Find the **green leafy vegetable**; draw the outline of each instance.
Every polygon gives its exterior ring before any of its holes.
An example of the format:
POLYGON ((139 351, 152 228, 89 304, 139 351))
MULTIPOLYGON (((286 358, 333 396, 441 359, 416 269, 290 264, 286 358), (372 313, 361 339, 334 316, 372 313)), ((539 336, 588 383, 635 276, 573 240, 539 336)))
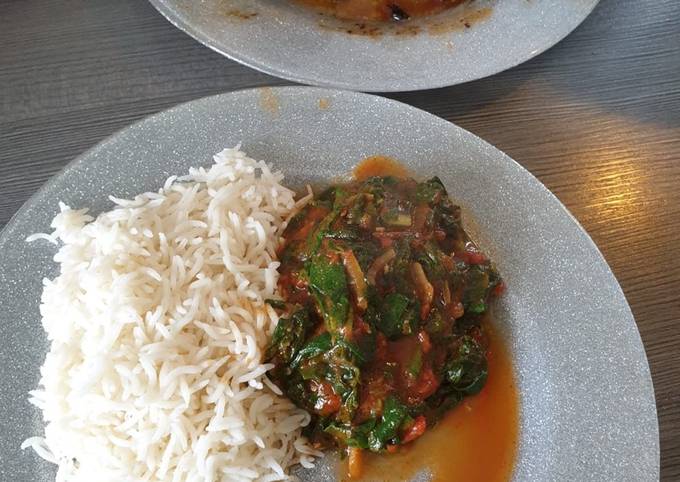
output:
POLYGON ((357 349, 361 355, 361 363, 364 364, 372 361, 375 353, 377 340, 376 335, 376 331, 372 329, 369 333, 366 333, 359 337, 355 340, 357 349))
POLYGON ((360 234, 357 228, 353 226, 347 226, 339 229, 330 230, 324 235, 327 237, 335 240, 350 241, 356 241, 360 239, 360 234))
POLYGON ((457 351, 452 359, 446 365, 444 374, 449 384, 458 391, 466 395, 470 395, 478 393, 483 387, 487 378, 487 361, 482 348, 471 336, 464 336, 460 341, 457 351))
POLYGON ((332 346, 331 334, 327 332, 317 336, 311 340, 298 351, 296 356, 290 363, 291 368, 297 367, 302 361, 319 355, 329 351, 332 346))
POLYGON ((329 230, 331 226, 338 217, 344 205, 343 203, 347 195, 346 191, 339 187, 332 187, 323 192, 317 200, 313 201, 315 205, 322 205, 331 211, 322 219, 318 223, 307 238, 305 244, 304 242, 298 256, 302 260, 307 260, 313 256, 318 250, 324 238, 329 234, 329 230))
POLYGON ((398 430, 404 420, 408 415, 408 408, 393 396, 389 396, 385 401, 383 411, 380 422, 376 426, 368 435, 368 446, 373 451, 379 451, 385 447, 389 441, 397 438, 398 430))
POLYGON ((365 355, 361 349, 357 344, 350 342, 344 339, 337 339, 336 345, 347 350, 347 351, 359 364, 366 361, 365 355))
POLYGON ((315 203, 313 202, 308 204, 301 210, 291 218, 286 228, 286 232, 294 232, 302 227, 315 203))
POLYGON ((432 335, 436 335, 442 332, 445 327, 444 321, 441 314, 438 309, 432 309, 428 315, 428 318, 426 322, 424 327, 428 334, 432 335))
POLYGON ((378 213, 374 201, 374 196, 369 193, 362 193, 348 199, 346 204, 349 205, 347 209, 345 219, 349 226, 357 226, 363 229, 369 229, 373 227, 378 213))
POLYGON ((309 276, 310 290, 314 294, 318 309, 330 332, 335 333, 346 323, 349 310, 349 301, 347 279, 344 267, 338 262, 332 262, 324 253, 314 257, 309 264, 308 272, 309 276))
POLYGON ((412 251, 408 240, 400 240, 394 244, 393 248, 396 252, 396 257, 390 263, 390 271, 382 277, 388 286, 394 287, 395 291, 404 295, 410 296, 414 293, 410 281, 409 269, 411 262, 411 257, 412 251))
POLYGON ((447 193, 440 179, 436 176, 426 181, 417 185, 416 198, 418 202, 425 203, 432 205, 437 203, 442 197, 446 197, 447 193))
POLYGON ((288 397, 297 405, 311 411, 314 405, 314 400, 310 397, 306 386, 306 382, 301 372, 294 369, 291 374, 279 378, 278 382, 285 392, 288 397))
POLYGON ((397 227, 406 227, 411 226, 412 222, 412 218, 410 214, 406 212, 401 212, 397 210, 391 210, 382 217, 386 225, 397 227))
POLYGON ((408 372, 415 378, 419 375, 422 368, 422 362, 423 364, 422 356, 422 352, 420 349, 416 349, 407 367, 408 372))
POLYGON ((354 427, 349 424, 330 423, 323 428, 324 432, 330 435, 343 444, 364 449, 369 449, 369 444, 368 440, 370 432, 376 427, 376 418, 371 418, 365 422, 354 427))
POLYGON ((288 318, 281 318, 278 323, 274 332, 269 346, 266 352, 266 358, 270 360, 275 359, 279 363, 290 363, 290 362, 304 343, 305 338, 312 325, 306 310, 298 310, 288 318))
POLYGON ((442 251, 434 242, 428 241, 417 251, 416 259, 421 265, 429 278, 434 279, 445 277, 445 269, 442 263, 442 257, 444 253, 442 251))
POLYGON ((461 215, 460 208, 452 203, 448 197, 443 197, 434 208, 433 217, 436 223, 447 235, 452 237, 452 240, 464 241, 465 234, 462 228, 461 215))
POLYGON ((416 311, 413 307, 415 303, 407 297, 398 293, 389 293, 382 302, 382 307, 380 315, 377 321, 379 329, 389 338, 395 338, 404 335, 413 333, 416 329, 417 319, 416 311))
POLYGON ((326 427, 322 428, 324 432, 330 435, 339 442, 346 445, 349 445, 349 442, 353 435, 353 430, 350 424, 329 423, 326 427))
POLYGON ((339 350, 333 349, 326 357, 326 369, 324 378, 331 383, 336 394, 340 396, 342 400, 342 404, 337 416, 337 419, 343 422, 349 423, 352 419, 358 404, 358 392, 361 372, 358 367, 339 350))
POLYGON ((489 276, 488 269, 480 265, 472 265, 468 270, 466 276, 466 284, 463 299, 464 306, 468 309, 475 307, 472 311, 482 308, 483 309, 489 287, 489 276))
POLYGON ((346 195, 346 191, 343 187, 339 186, 330 186, 319 194, 314 201, 315 204, 323 205, 330 209, 337 205, 346 195))
POLYGON ((347 445, 356 447, 364 449, 369 449, 369 444, 368 437, 371 432, 375 427, 377 422, 375 418, 372 418, 367 421, 355 427, 352 433, 352 437, 347 440, 347 445))
POLYGON ((424 405, 427 407, 419 407, 426 417, 428 426, 432 426, 448 411, 460 403, 463 399, 463 394, 459 392, 447 385, 446 385, 428 399, 424 405))

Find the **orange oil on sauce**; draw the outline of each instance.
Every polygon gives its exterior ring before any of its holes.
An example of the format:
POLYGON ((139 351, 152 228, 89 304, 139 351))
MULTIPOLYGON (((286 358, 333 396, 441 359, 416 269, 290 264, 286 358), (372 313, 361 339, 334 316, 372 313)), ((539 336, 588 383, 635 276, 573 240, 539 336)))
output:
POLYGON ((451 411, 435 426, 414 442, 401 448, 397 454, 365 454, 363 475, 357 479, 348 479, 346 463, 340 464, 341 474, 338 478, 344 482, 399 482, 412 479, 416 474, 424 470, 432 473, 432 482, 508 482, 511 477, 517 450, 519 426, 519 402, 510 357, 499 334, 487 323, 485 330, 489 338, 488 363, 489 373, 487 383, 481 392, 475 396, 464 399, 462 403, 451 411))
POLYGON ((366 158, 359 163, 352 171, 353 178, 359 181, 367 179, 374 176, 392 176, 402 178, 413 177, 408 169, 397 161, 387 156, 375 155, 366 158))

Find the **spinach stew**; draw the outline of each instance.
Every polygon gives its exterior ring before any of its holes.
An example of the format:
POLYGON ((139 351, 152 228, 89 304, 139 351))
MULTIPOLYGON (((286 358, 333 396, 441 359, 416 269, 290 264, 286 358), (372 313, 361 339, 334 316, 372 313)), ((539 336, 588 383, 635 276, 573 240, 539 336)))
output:
POLYGON ((420 436, 465 397, 480 392, 487 379, 486 338, 481 323, 491 298, 502 293, 503 283, 489 259, 470 241, 462 226, 460 208, 452 203, 438 177, 422 182, 390 176, 379 176, 327 188, 292 219, 284 233, 279 255, 281 261, 279 287, 284 300, 269 300, 281 316, 266 355, 275 366, 272 378, 290 399, 313 414, 306 434, 320 447, 349 447, 350 459, 364 450, 393 452, 420 436))

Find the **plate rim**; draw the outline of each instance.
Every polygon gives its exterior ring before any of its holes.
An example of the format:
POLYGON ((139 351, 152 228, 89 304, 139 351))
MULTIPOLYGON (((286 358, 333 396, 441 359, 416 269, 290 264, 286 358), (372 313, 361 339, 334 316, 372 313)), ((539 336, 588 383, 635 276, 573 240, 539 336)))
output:
POLYGON ((497 68, 488 69, 488 72, 471 76, 462 81, 448 81, 443 78, 433 82, 411 83, 402 79, 397 85, 362 85, 360 81, 355 83, 326 79, 312 75, 306 75, 271 66, 252 55, 241 52, 237 49, 227 47, 189 22, 184 21, 180 16, 176 15, 167 4, 168 0, 148 0, 151 5, 169 22, 175 27, 209 49, 229 59, 260 72, 275 77, 309 86, 371 93, 390 92, 410 92, 424 90, 436 89, 464 84, 492 76, 514 68, 550 50, 574 32, 592 13, 599 4, 601 0, 594 0, 581 19, 572 26, 559 37, 535 50, 530 51, 514 60, 510 64, 497 68))
MULTIPOLYGON (((532 179, 543 193, 547 194, 554 206, 566 214, 575 227, 588 242, 614 284, 613 286, 625 305, 624 310, 633 322, 635 341, 641 349, 650 389, 648 394, 654 417, 654 438, 655 471, 654 475, 658 478, 660 474, 660 439, 658 409, 654 384, 646 349, 633 313, 621 286, 602 253, 594 241, 578 220, 559 199, 535 176, 512 157, 475 134, 449 121, 417 107, 390 98, 359 92, 304 86, 281 86, 277 87, 261 87, 240 89, 198 98, 178 104, 142 118, 117 130, 77 156, 40 186, 22 205, 0 231, 0 251, 7 243, 17 239, 10 236, 23 214, 41 200, 42 195, 54 185, 67 177, 94 153, 128 131, 134 131, 147 122, 154 122, 159 118, 187 108, 190 104, 209 103, 212 99, 242 95, 256 95, 268 90, 275 95, 279 94, 315 94, 326 97, 333 96, 365 97, 389 104, 399 104, 400 108, 415 111, 435 122, 455 128, 485 146, 494 150, 515 168, 532 179)), ((520 406, 522 396, 520 391, 520 406)))

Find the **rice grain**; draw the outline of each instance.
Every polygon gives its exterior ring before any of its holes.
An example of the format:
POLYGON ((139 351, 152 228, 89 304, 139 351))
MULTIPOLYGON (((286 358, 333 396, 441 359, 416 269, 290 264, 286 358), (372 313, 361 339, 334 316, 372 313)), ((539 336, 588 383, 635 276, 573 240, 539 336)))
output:
POLYGON ((46 240, 60 245, 54 258, 61 268, 55 280, 45 280, 40 309, 43 325, 51 344, 42 369, 40 387, 31 393, 30 401, 44 412, 45 436, 28 438, 21 447, 31 447, 42 457, 58 465, 57 482, 172 481, 264 481, 287 480, 290 467, 297 462, 308 468, 318 454, 301 435, 301 428, 309 423, 309 414, 296 408, 266 376, 272 365, 263 363, 263 353, 279 318, 264 300, 275 295, 278 276, 275 250, 287 222, 309 196, 295 203, 294 193, 280 184, 284 176, 236 149, 227 149, 216 155, 211 168, 191 168, 187 176, 168 178, 158 192, 139 195, 130 200, 109 197, 117 206, 93 219, 85 209, 75 210, 60 202, 60 212, 52 222, 53 233, 32 235, 28 240, 46 240))

